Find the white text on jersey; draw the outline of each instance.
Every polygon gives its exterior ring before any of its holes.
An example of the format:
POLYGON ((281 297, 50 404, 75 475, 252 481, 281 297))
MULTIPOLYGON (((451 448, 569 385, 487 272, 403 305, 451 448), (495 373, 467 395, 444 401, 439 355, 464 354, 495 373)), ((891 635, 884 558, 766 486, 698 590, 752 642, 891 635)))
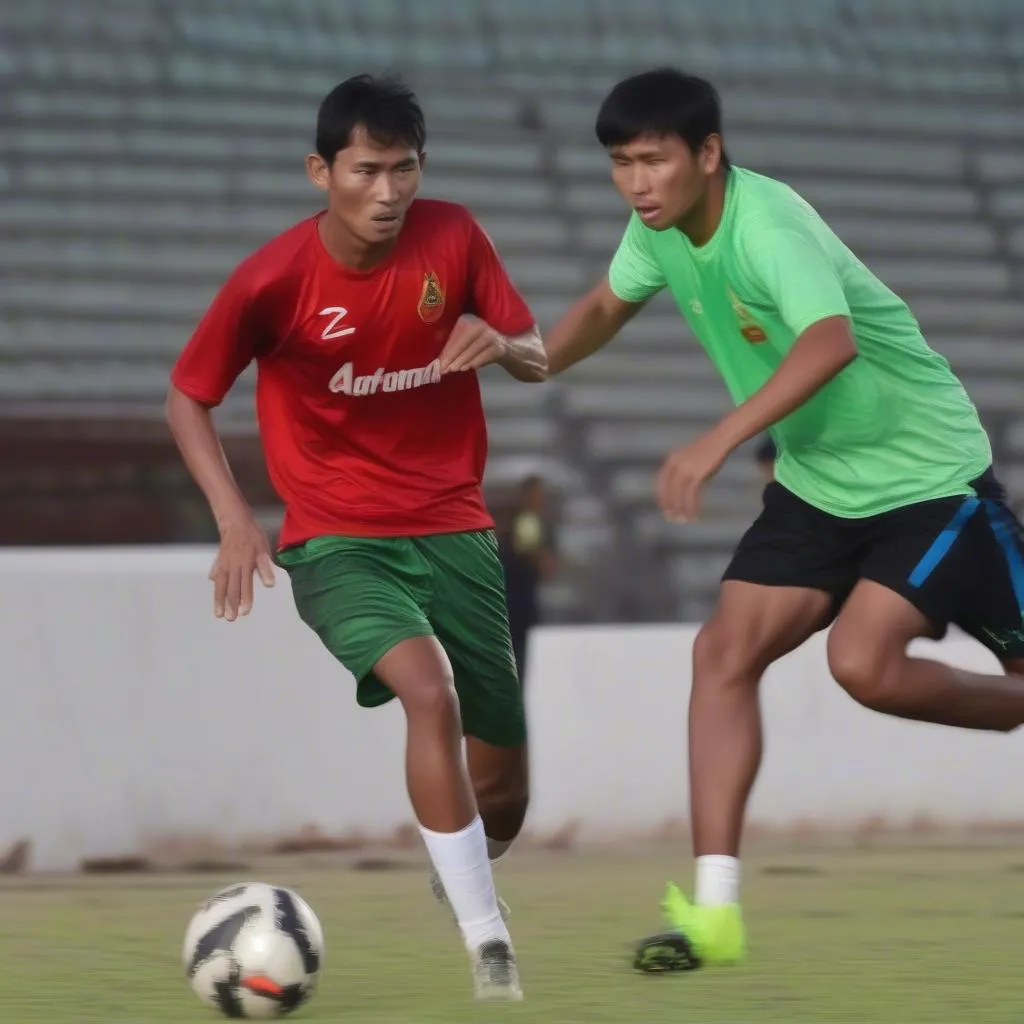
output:
POLYGON ((326 307, 320 311, 319 316, 325 316, 334 314, 333 318, 324 329, 320 339, 325 340, 329 340, 350 335, 354 333, 356 329, 353 327, 347 327, 336 329, 347 314, 347 309, 340 307, 326 307))
POLYGON ((379 390, 386 393, 408 390, 428 385, 441 383, 440 359, 436 359, 426 366, 396 371, 387 371, 382 367, 377 369, 375 373, 370 375, 354 376, 352 362, 345 363, 332 378, 329 384, 330 391, 356 397, 376 394, 379 390))

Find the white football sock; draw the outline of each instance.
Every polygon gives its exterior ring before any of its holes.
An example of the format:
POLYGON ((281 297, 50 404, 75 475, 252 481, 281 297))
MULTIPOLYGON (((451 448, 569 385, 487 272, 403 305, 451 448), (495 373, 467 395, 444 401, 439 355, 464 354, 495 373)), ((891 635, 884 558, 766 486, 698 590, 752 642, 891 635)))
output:
POLYGON ((480 817, 476 816, 468 826, 456 833, 438 833, 420 826, 420 831, 429 854, 442 883, 449 903, 458 921, 467 947, 473 951, 488 940, 501 939, 511 944, 509 932, 501 916, 497 901, 483 825, 480 817))
POLYGON ((514 840, 496 840, 488 837, 486 841, 489 857, 492 862, 496 861, 502 857, 511 846, 514 840))
POLYGON ((738 858, 722 855, 705 855, 696 858, 696 870, 695 903, 706 905, 718 905, 739 902, 740 862, 738 858))

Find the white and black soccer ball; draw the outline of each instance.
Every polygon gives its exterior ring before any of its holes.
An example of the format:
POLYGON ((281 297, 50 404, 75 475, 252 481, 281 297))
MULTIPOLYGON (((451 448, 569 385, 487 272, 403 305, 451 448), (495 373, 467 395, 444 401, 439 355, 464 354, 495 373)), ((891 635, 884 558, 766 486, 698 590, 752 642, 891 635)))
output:
POLYGON ((265 1019, 284 1016, 307 1002, 315 992, 323 959, 323 935, 319 921, 309 905, 293 891, 262 883, 237 883, 217 892, 198 909, 187 928, 182 957, 189 984, 199 997, 231 1018, 265 1019))

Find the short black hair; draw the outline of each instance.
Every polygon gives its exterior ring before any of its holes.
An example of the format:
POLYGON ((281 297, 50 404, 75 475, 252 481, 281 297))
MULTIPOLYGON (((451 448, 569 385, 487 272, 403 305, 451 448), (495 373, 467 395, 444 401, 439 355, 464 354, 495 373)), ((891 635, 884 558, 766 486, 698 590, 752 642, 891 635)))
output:
MULTIPOLYGON (((719 95, 709 81, 674 68, 666 67, 643 72, 620 81, 605 98, 598 112, 595 128, 598 140, 605 148, 626 144, 644 134, 661 135, 676 134, 685 141, 692 152, 696 153, 709 135, 722 133, 721 105, 719 95)), ((722 165, 728 169, 729 163, 723 147, 722 165)))
POLYGON ((331 163, 338 152, 351 144, 353 131, 361 125, 372 139, 384 146, 406 144, 423 153, 426 140, 425 122, 423 112, 413 91, 398 76, 388 75, 378 77, 368 74, 360 74, 341 82, 321 101, 316 126, 316 151, 326 162, 331 163))

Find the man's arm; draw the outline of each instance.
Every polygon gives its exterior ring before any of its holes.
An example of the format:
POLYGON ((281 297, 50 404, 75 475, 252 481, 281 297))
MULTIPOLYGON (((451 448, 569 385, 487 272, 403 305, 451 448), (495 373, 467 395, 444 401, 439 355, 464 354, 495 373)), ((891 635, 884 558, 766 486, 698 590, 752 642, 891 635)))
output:
POLYGON ((470 314, 464 314, 457 322, 440 356, 441 370, 443 374, 476 370, 492 363, 497 363, 516 379, 523 382, 544 382, 547 378, 547 361, 542 340, 535 325, 529 331, 509 337, 504 336, 480 318, 470 314))
POLYGON ((665 275, 651 247, 650 234, 634 213, 629 220, 619 245, 610 263, 607 275, 585 296, 572 305, 549 335, 547 341, 549 372, 554 375, 596 352, 609 342, 628 321, 640 311, 649 299, 666 286, 665 275))
POLYGON ((617 297, 606 275, 590 292, 575 302, 548 334, 545 344, 549 374, 556 375, 578 362, 592 355, 613 339, 622 327, 643 308, 645 302, 629 302, 617 297))
POLYGON ((467 211, 465 216, 467 265, 470 290, 465 312, 459 319, 441 355, 442 373, 475 370, 491 363, 497 363, 514 379, 524 382, 544 382, 547 378, 547 360, 540 334, 530 309, 510 278, 493 242, 483 229, 467 211))
POLYGON ((542 382, 548 379, 548 360, 543 341, 538 328, 535 326, 528 332, 503 339, 504 354, 496 361, 511 377, 522 382, 542 382))
POLYGON ((857 346, 850 327, 850 310, 841 282, 831 261, 816 238, 798 229, 769 227, 752 232, 746 243, 746 257, 753 276, 796 339, 773 375, 756 393, 721 420, 715 430, 730 450, 797 410, 857 357, 857 346))
POLYGON ((724 417, 712 431, 729 451, 765 430, 804 404, 857 357, 857 347, 846 317, 837 315, 825 318, 807 328, 797 339, 775 372, 756 393, 724 417))
POLYGON ((215 428, 209 406, 184 393, 173 382, 169 388, 165 409, 167 421, 186 466, 207 499, 220 535, 220 548, 210 574, 214 587, 214 615, 229 621, 248 614, 253 604, 253 572, 257 572, 264 586, 271 587, 275 581, 272 559, 266 535, 255 519, 233 476, 215 428))
POLYGON ((746 253, 753 279, 780 314, 795 340, 775 371, 760 389, 725 416, 705 435, 669 455, 657 477, 658 504, 670 519, 689 520, 697 515, 701 489, 736 447, 770 427, 808 401, 857 357, 857 348, 850 326, 850 311, 841 282, 832 263, 816 239, 799 230, 770 228, 756 232, 747 239, 746 253))
POLYGON ((220 403, 263 342, 263 319, 254 312, 252 298, 242 273, 236 271, 220 291, 173 368, 165 406, 166 419, 186 466, 207 499, 220 535, 220 548, 209 577, 214 583, 214 615, 233 621, 237 615, 248 615, 253 599, 252 573, 257 572, 266 587, 274 584, 273 567, 266 535, 257 523, 232 474, 214 425, 211 409, 220 403))
POLYGON ((235 480, 214 425, 210 406, 189 396, 171 382, 165 405, 165 415, 172 434, 188 470, 206 498, 219 530, 243 523, 252 518, 250 509, 235 480))

